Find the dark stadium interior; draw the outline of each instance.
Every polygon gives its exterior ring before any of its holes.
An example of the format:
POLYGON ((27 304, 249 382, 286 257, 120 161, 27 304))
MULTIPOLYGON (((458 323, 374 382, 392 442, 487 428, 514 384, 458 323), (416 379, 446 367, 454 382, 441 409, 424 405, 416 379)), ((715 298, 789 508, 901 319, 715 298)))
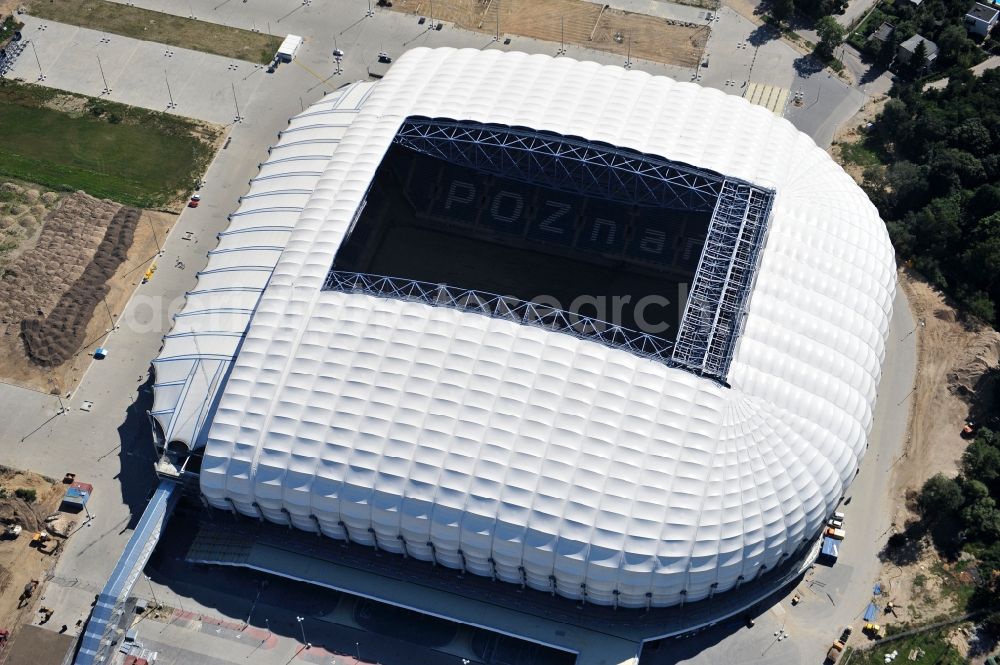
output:
POLYGON ((675 338, 687 290, 695 272, 705 239, 711 213, 662 209, 591 198, 474 171, 394 144, 378 169, 363 212, 335 258, 333 269, 441 284, 537 302, 669 339, 675 338))

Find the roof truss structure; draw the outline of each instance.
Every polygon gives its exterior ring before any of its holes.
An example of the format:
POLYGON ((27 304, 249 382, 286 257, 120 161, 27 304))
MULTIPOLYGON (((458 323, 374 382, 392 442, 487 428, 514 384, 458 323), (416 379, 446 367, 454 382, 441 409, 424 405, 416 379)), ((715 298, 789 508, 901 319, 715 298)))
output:
POLYGON ((435 306, 445 306, 549 329, 624 350, 725 383, 746 316, 753 280, 765 240, 774 192, 736 179, 652 155, 543 131, 465 121, 411 117, 404 122, 394 141, 411 149, 467 168, 558 190, 630 204, 713 213, 676 342, 603 321, 504 296, 465 289, 458 285, 433 284, 411 280, 330 269, 323 289, 423 302, 435 306))

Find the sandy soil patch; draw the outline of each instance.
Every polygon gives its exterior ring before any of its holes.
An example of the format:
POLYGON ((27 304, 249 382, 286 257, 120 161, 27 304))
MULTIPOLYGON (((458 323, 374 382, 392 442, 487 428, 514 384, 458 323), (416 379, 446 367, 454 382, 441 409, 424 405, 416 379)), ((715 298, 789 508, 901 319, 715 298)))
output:
POLYGON ((1000 356, 1000 334, 991 328, 964 319, 939 290, 909 274, 905 274, 901 282, 917 320, 918 350, 918 369, 911 410, 911 429, 905 451, 905 458, 895 469, 893 483, 898 505, 895 523, 901 525, 912 515, 904 500, 908 494, 917 491, 927 479, 939 472, 954 476, 967 442, 961 438, 960 431, 968 415, 982 376, 991 367, 996 367, 1000 356))
POLYGON ((694 67, 700 60, 709 34, 708 27, 610 9, 598 4, 576 0, 405 0, 397 0, 393 6, 394 10, 417 15, 432 16, 435 21, 447 21, 466 29, 492 34, 497 32, 498 18, 500 35, 518 35, 558 43, 572 44, 620 54, 625 58, 628 50, 629 35, 631 35, 631 57, 669 64, 694 67))
MULTIPOLYGON (((33 580, 43 583, 55 566, 64 539, 58 536, 41 548, 31 546, 32 533, 41 527, 48 528, 45 519, 57 510, 66 486, 61 483, 30 472, 22 472, 0 467, 0 486, 4 491, 0 492, 0 520, 4 525, 18 523, 24 528, 17 539, 0 538, 0 625, 10 630, 14 635, 19 627, 34 617, 41 590, 36 588, 30 599, 20 599, 25 587, 33 580), (16 489, 33 489, 38 497, 30 504, 13 496, 16 489)), ((65 521, 65 533, 71 533, 75 525, 65 521)), ((71 521, 75 523, 76 518, 74 514, 71 521)))

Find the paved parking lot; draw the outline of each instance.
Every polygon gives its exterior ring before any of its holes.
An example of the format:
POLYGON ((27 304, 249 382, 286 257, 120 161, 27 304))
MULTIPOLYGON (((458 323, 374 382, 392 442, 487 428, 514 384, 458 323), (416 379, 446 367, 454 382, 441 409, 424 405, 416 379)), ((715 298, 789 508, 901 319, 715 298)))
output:
POLYGON ((174 113, 219 124, 229 124, 235 120, 237 104, 247 105, 267 75, 262 66, 209 54, 152 43, 22 15, 24 38, 31 42, 7 76, 51 87, 141 107, 174 113))

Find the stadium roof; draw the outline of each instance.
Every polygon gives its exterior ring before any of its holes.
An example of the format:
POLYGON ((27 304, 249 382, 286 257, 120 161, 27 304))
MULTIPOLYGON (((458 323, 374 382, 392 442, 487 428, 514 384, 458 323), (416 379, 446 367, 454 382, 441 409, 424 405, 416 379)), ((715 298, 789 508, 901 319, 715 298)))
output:
POLYGON ((707 597, 774 567, 815 536, 850 482, 867 445, 895 284, 894 255, 876 211, 856 184, 812 140, 766 110, 719 91, 598 63, 496 51, 416 49, 401 57, 379 84, 355 84, 327 98, 293 120, 252 187, 232 222, 232 248, 239 260, 216 271, 214 253, 196 288, 213 304, 190 299, 177 323, 198 311, 213 315, 169 335, 158 360, 155 414, 169 440, 204 449, 201 490, 213 505, 367 544, 600 603, 628 606, 665 605, 707 597), (580 338, 446 307, 322 289, 339 245, 356 216, 380 161, 407 117, 454 119, 538 130, 634 150, 740 179, 775 192, 766 242, 726 385, 623 350, 580 338), (230 300, 211 293, 250 293, 232 317, 217 316, 230 300))

